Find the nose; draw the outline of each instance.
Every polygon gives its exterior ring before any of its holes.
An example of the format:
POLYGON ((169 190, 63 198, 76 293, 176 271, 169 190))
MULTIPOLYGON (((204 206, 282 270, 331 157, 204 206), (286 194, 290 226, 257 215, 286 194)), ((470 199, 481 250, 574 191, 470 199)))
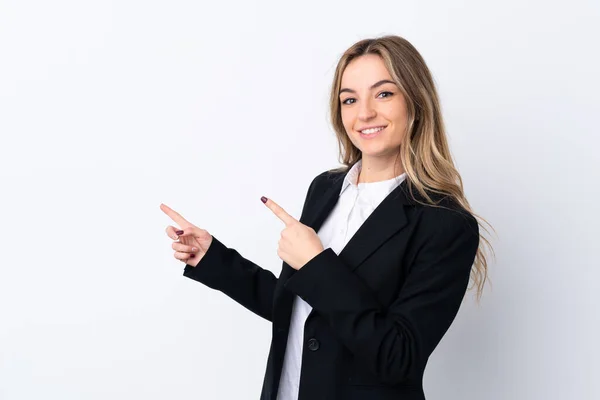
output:
POLYGON ((366 100, 360 102, 359 106, 358 117, 361 120, 366 121, 371 119, 375 117, 376 115, 376 111, 373 106, 370 99, 366 99, 366 100))

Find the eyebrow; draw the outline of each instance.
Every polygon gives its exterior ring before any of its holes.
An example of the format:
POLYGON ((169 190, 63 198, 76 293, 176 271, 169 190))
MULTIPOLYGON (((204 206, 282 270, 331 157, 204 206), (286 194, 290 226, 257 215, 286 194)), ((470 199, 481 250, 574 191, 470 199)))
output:
MULTIPOLYGON (((386 83, 391 83, 395 85, 396 83, 390 80, 385 79, 377 82, 370 87, 370 91, 371 90, 382 85, 386 83)), ((348 88, 343 88, 339 91, 339 95, 340 95, 344 92, 356 93, 357 92, 353 90, 348 88)))

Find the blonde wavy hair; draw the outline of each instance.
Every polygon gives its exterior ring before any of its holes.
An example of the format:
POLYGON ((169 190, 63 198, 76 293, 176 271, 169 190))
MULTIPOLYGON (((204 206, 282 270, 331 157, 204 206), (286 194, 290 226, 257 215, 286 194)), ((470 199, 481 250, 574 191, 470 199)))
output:
MULTIPOLYGON (((483 226, 482 221, 493 229, 487 221, 473 212, 464 194, 462 179, 453 161, 447 141, 440 103, 433 78, 423 58, 413 45, 403 38, 395 35, 389 35, 381 37, 365 39, 357 42, 344 52, 337 65, 330 94, 330 119, 338 141, 340 161, 344 166, 328 172, 345 172, 362 158, 361 151, 352 143, 345 130, 342 120, 339 96, 342 74, 350 62, 358 57, 369 54, 378 55, 383 61, 392 78, 405 98, 408 116, 407 130, 398 154, 407 177, 406 181, 412 197, 421 204, 437 206, 439 202, 430 197, 428 193, 435 193, 452 198, 463 208, 476 218, 479 225, 489 233, 483 226), (422 204, 413 194, 415 189, 427 202, 422 204)), ((485 246, 493 256, 493 249, 489 240, 482 235, 480 229, 480 242, 471 272, 471 279, 473 283, 469 288, 477 287, 477 301, 479 302, 488 277, 487 270, 488 263, 484 250, 485 246)))

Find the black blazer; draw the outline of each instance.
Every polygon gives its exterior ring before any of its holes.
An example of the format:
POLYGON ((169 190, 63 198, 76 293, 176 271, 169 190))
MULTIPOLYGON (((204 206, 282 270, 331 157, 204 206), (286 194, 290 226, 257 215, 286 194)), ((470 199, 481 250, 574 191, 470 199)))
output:
MULTIPOLYGON (((325 249, 297 271, 284 262, 279 278, 239 254, 235 249, 227 247, 215 237, 206 253, 196 267, 186 265, 183 275, 222 292, 256 314, 272 322, 272 338, 260 400, 276 400, 286 344, 294 294, 299 296, 314 308, 305 322, 299 400, 425 400, 422 384, 424 370, 429 357, 454 319, 467 289, 471 269, 479 243, 479 227, 474 217, 446 198, 441 201, 444 208, 420 205, 410 198, 406 179, 386 197, 363 223, 338 256, 331 248, 325 249)), ((317 231, 336 204, 346 172, 336 173, 325 171, 317 176, 310 184, 299 221, 317 231)))

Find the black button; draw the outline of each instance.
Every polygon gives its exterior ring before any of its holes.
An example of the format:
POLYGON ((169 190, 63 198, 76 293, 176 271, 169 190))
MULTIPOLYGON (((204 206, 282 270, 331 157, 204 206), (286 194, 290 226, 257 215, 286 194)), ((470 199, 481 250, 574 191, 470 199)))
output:
POLYGON ((317 351, 319 348, 319 342, 317 339, 313 338, 312 338, 308 340, 308 346, 309 350, 313 351, 317 351))

